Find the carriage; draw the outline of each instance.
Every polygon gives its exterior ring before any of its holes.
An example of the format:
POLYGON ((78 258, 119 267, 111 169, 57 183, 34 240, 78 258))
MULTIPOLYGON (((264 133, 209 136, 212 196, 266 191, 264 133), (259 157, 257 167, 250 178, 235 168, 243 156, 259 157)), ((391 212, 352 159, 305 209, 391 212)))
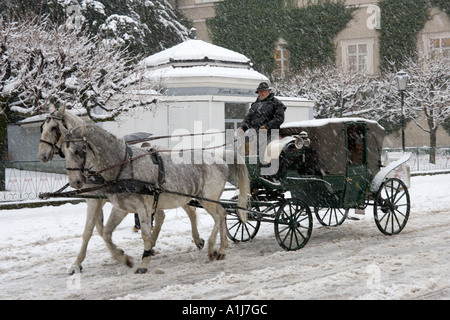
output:
MULTIPOLYGON (((263 156, 246 155, 244 167, 250 180, 250 190, 243 193, 251 193, 251 200, 248 207, 242 207, 242 189, 239 198, 213 200, 169 189, 163 189, 156 184, 134 178, 121 180, 117 179, 126 164, 150 155, 153 163, 157 167, 158 185, 164 178, 163 162, 158 161, 157 151, 148 152, 134 149, 141 154, 134 156, 129 155, 130 148, 126 147, 126 159, 119 151, 110 167, 96 172, 91 177, 98 176, 100 172, 106 173, 114 169, 120 169, 116 178, 106 183, 101 178, 98 186, 72 191, 41 194, 40 198, 53 197, 93 197, 89 192, 101 191, 101 198, 107 198, 107 194, 132 193, 142 193, 157 196, 162 192, 192 199, 188 204, 192 207, 201 207, 209 203, 220 204, 226 211, 226 232, 229 238, 236 242, 248 241, 256 236, 262 222, 273 223, 276 239, 280 246, 287 250, 298 250, 306 245, 312 234, 313 224, 312 210, 320 224, 331 227, 341 225, 348 217, 349 209, 364 209, 369 205, 373 206, 373 214, 376 225, 383 234, 392 235, 400 233, 404 228, 408 220, 410 211, 410 198, 406 184, 400 179, 389 176, 390 172, 408 160, 412 154, 406 152, 402 158, 383 167, 381 161, 383 135, 385 130, 375 121, 357 118, 311 120, 284 124, 280 131, 280 139, 273 140, 265 149, 263 156), (277 164, 277 170, 269 174, 267 168, 277 164), (242 215, 243 210, 247 212, 245 220, 242 215)), ((50 128, 63 128, 62 118, 69 119, 73 116, 63 110, 61 114, 49 116, 46 121, 46 132, 56 132, 50 128)), ((88 152, 94 144, 89 149, 84 135, 74 140, 82 144, 80 168, 66 168, 84 175, 88 152)), ((50 142, 40 139, 53 148, 62 136, 57 133, 50 142)), ((172 166, 172 174, 177 174, 177 168, 172 166)), ((133 164, 130 164, 131 176, 133 178, 133 164)), ((102 161, 99 167, 105 167, 102 161)), ((106 153, 96 152, 101 156, 106 153)), ((122 147, 113 149, 121 151, 122 147)))
POLYGON ((277 241, 281 247, 287 250, 296 250, 305 246, 311 236, 313 225, 312 210, 320 224, 331 227, 341 225, 348 217, 349 209, 364 209, 369 205, 373 206, 374 220, 379 230, 386 235, 392 235, 400 233, 407 223, 410 211, 410 198, 406 184, 398 178, 387 178, 390 172, 408 160, 411 154, 406 154, 400 159, 383 168, 381 163, 382 145, 384 130, 377 122, 359 118, 342 118, 313 120, 284 124, 280 132, 281 138, 270 143, 265 150, 264 157, 246 156, 252 191, 251 206, 248 212, 248 221, 243 222, 235 212, 236 202, 223 200, 222 204, 228 212, 227 218, 227 233, 229 238, 236 242, 248 241, 256 236, 262 222, 274 223, 274 230, 277 241), (277 161, 279 169, 273 177, 260 174, 267 163, 277 161))

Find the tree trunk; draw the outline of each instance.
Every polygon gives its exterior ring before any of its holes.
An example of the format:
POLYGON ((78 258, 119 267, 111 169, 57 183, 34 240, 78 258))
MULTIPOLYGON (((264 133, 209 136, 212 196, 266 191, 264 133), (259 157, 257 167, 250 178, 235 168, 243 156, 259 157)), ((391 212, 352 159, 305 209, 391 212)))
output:
POLYGON ((5 166, 3 162, 4 161, 0 161, 0 191, 6 191, 6 175, 5 166))
POLYGON ((430 148, 429 163, 435 164, 436 162, 436 142, 437 138, 436 135, 437 129, 431 129, 430 132, 430 148))
POLYGON ((7 150, 7 120, 4 114, 0 114, 0 191, 5 191, 6 189, 6 178, 5 165, 7 150))

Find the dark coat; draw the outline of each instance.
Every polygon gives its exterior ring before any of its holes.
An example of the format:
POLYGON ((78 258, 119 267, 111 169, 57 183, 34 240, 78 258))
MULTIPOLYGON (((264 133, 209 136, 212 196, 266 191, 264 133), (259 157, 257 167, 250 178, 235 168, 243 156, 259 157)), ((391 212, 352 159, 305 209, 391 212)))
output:
POLYGON ((286 108, 284 104, 279 100, 275 98, 273 93, 270 93, 269 96, 262 100, 258 97, 256 101, 252 104, 250 109, 248 113, 241 124, 242 129, 245 131, 252 128, 258 131, 260 127, 264 125, 268 130, 275 129, 279 129, 281 124, 284 122, 284 115, 286 108))

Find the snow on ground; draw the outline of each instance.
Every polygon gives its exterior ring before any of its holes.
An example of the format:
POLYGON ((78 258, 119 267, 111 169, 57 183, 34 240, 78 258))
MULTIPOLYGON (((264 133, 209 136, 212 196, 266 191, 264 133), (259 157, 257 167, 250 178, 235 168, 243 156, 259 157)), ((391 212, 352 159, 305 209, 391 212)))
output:
MULTIPOLYGON (((412 211, 406 228, 398 236, 385 236, 379 232, 373 220, 372 207, 366 208, 366 214, 360 221, 348 220, 336 228, 321 227, 315 224, 311 239, 302 250, 286 252, 276 242, 272 223, 263 224, 254 240, 244 243, 230 243, 225 260, 208 262, 206 249, 198 250, 191 239, 189 219, 181 209, 168 212, 156 247, 157 255, 152 258, 149 274, 134 275, 135 268, 123 267, 111 258, 100 236, 95 232, 90 242, 82 273, 70 277, 65 272, 75 259, 80 246, 85 217, 86 204, 0 211, 0 299, 450 299, 450 175, 412 177, 410 190, 412 211)), ((133 215, 129 215, 114 233, 113 240, 138 262, 143 250, 140 234, 132 232, 133 215)), ((213 220, 202 210, 198 210, 200 235, 208 240, 213 220)), ((106 221, 111 207, 108 203, 104 209, 106 221)))

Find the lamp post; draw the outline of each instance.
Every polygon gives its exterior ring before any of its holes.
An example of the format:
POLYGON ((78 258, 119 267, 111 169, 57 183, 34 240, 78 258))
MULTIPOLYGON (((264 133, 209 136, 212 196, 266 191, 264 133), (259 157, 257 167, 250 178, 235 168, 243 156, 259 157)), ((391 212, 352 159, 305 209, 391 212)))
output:
POLYGON ((405 152, 405 125, 404 104, 404 93, 406 90, 407 85, 410 77, 405 71, 402 70, 397 73, 395 78, 396 82, 397 89, 400 91, 401 99, 401 115, 402 137, 402 151, 405 152))

